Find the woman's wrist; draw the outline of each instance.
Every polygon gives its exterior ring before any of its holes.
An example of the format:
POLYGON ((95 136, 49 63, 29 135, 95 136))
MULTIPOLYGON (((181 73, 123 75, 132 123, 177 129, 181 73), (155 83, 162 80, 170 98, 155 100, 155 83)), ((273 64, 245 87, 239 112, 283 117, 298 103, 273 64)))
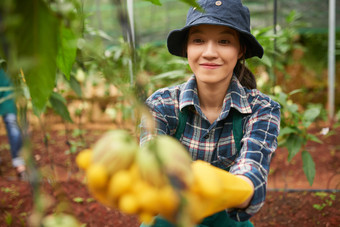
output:
POLYGON ((254 192, 254 185, 252 181, 247 177, 243 175, 236 175, 236 176, 241 178, 246 181, 250 185, 252 189, 252 193, 251 194, 248 198, 247 200, 246 200, 241 204, 236 207, 236 208, 240 208, 243 209, 248 207, 251 200, 253 196, 254 192))

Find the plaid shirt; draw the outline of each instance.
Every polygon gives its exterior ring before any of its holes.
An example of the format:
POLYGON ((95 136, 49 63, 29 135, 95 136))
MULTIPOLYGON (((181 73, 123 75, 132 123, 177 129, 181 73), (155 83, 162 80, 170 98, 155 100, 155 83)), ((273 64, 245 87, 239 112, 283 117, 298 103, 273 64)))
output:
MULTIPOLYGON (((244 221, 248 219, 262 207, 265 199, 267 179, 271 157, 277 146, 277 137, 279 133, 280 115, 280 106, 266 95, 255 89, 250 90, 243 87, 235 76, 233 76, 223 103, 222 111, 216 121, 211 124, 203 113, 200 107, 195 76, 193 75, 186 83, 168 88, 164 88, 157 91, 148 98, 146 102, 156 122, 157 134, 163 134, 174 135, 178 124, 179 111, 188 106, 190 111, 183 134, 180 140, 183 145, 189 150, 193 160, 200 159, 211 163, 216 166, 223 168, 230 167, 229 172, 246 176, 251 179, 255 188, 254 194, 249 206, 245 209, 236 209, 228 210, 230 216, 234 219, 240 221, 244 221), (238 154, 235 146, 232 128, 232 118, 230 112, 237 110, 242 113, 243 137, 241 141, 241 149, 238 154)), ((151 139, 154 134, 146 131, 144 120, 142 120, 141 143, 142 144, 151 139)))

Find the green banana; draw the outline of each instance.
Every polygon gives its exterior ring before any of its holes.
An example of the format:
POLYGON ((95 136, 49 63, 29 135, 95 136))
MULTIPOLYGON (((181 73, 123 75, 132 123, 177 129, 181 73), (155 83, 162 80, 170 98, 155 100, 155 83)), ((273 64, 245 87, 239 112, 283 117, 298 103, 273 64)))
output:
POLYGON ((145 181, 153 186, 157 187, 161 187, 166 184, 167 184, 167 179, 158 159, 155 146, 154 141, 149 141, 146 145, 142 146, 137 154, 137 162, 139 169, 140 174, 141 176, 145 181))
POLYGON ((146 180, 155 185, 159 186, 160 184, 164 184, 164 180, 163 177, 165 176, 172 185, 178 189, 183 189, 187 188, 192 184, 193 180, 193 176, 191 168, 191 164, 192 160, 188 152, 185 148, 179 141, 172 137, 167 135, 159 135, 150 141, 142 147, 138 155, 137 161, 140 168, 142 177, 146 180), (149 161, 147 163, 145 156, 152 156, 148 157, 149 161), (153 176, 158 174, 154 172, 159 172, 161 176, 153 176))
POLYGON ((95 143, 93 149, 92 162, 95 163, 101 164, 107 167, 108 173, 111 175, 121 169, 125 169, 129 168, 131 164, 135 161, 135 157, 139 148, 139 147, 136 141, 127 131, 123 130, 114 130, 106 133, 95 143))

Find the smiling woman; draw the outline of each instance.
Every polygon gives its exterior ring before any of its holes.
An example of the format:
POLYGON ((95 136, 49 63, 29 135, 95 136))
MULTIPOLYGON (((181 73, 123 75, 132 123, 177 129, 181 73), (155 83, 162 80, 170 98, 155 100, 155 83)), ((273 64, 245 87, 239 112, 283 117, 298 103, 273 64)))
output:
MULTIPOLYGON (((251 187, 251 194, 245 202, 240 202, 231 209, 225 206, 224 210, 204 219, 198 227, 217 226, 252 226, 249 218, 259 211, 264 203, 271 156, 277 147, 277 137, 279 133, 280 115, 280 106, 268 96, 257 90, 255 77, 244 65, 245 59, 256 56, 261 58, 263 54, 263 48, 250 32, 250 16, 248 8, 244 6, 240 0, 224 0, 220 1, 202 0, 199 3, 203 11, 193 8, 189 9, 185 26, 181 29, 170 32, 167 42, 169 52, 174 55, 187 58, 193 75, 186 83, 161 89, 152 94, 146 101, 157 127, 153 131, 147 128, 147 117, 142 119, 141 146, 158 134, 167 134, 175 137, 186 147, 194 161, 202 160, 229 172, 240 178, 251 187)), ((175 226, 158 215, 153 226, 175 226)), ((221 202, 223 194, 219 200, 206 202, 213 204, 221 202)), ((221 186, 231 184, 227 182, 220 182, 221 186)))
POLYGON ((240 45, 238 33, 234 30, 225 26, 215 25, 200 25, 190 28, 189 32, 187 48, 187 56, 190 67, 196 77, 197 87, 201 108, 203 112, 208 119, 210 123, 213 123, 218 117, 222 109, 223 100, 227 92, 237 60, 241 58, 244 54, 240 45))

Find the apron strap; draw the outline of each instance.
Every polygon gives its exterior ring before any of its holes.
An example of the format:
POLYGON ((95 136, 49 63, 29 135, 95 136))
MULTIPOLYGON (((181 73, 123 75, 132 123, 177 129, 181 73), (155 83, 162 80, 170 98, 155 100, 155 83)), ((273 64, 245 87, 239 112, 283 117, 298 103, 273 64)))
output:
POLYGON ((243 117, 242 113, 241 113, 235 109, 234 110, 232 113, 233 121, 233 125, 232 127, 235 145, 236 147, 237 153, 239 153, 241 149, 241 140, 243 136, 243 132, 242 117, 243 117))
POLYGON ((180 140, 181 137, 184 132, 187 120, 188 114, 188 110, 185 106, 182 110, 183 111, 179 111, 179 115, 178 118, 179 118, 177 127, 176 132, 174 136, 177 140, 180 140))
MULTIPOLYGON (((237 153, 239 153, 241 149, 241 140, 243 136, 243 132, 242 117, 243 117, 242 113, 241 113, 235 109, 233 109, 232 113, 233 129, 232 127, 233 132, 235 145, 236 147, 237 153)), ((179 118, 177 127, 176 132, 174 136, 179 141, 181 137, 184 132, 187 120, 187 118, 189 113, 188 108, 183 108, 181 112, 180 110, 179 113, 178 119, 179 118)))

